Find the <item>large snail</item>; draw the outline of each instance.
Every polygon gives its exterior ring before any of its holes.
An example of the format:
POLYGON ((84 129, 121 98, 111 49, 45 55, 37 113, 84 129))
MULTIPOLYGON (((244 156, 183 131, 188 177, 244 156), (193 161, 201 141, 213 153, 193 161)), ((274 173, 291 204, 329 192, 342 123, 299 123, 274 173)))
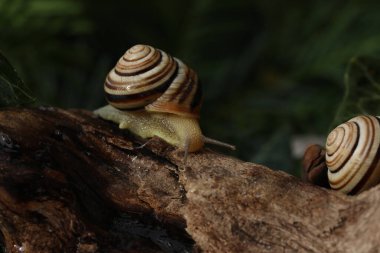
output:
POLYGON ((370 116, 358 116, 340 125, 333 130, 327 138, 326 147, 326 163, 328 167, 328 177, 330 185, 333 189, 349 194, 354 194, 363 191, 380 182, 380 117, 370 116))
POLYGON ((145 45, 135 45, 126 51, 106 78, 104 86, 106 98, 110 105, 98 109, 94 113, 105 119, 118 123, 120 128, 126 129, 143 138, 159 137, 169 143, 185 151, 185 158, 188 152, 194 152, 201 149, 205 142, 224 146, 234 149, 234 146, 211 139, 203 136, 198 121, 202 98, 201 87, 196 73, 181 61, 158 49, 145 45))

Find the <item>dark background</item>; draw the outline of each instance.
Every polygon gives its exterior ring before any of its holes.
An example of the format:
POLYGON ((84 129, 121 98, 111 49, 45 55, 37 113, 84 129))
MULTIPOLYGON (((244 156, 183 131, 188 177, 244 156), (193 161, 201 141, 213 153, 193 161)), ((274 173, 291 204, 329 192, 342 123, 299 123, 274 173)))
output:
POLYGON ((14 66, 39 104, 52 105, 67 108, 84 108, 92 110, 105 104, 103 93, 103 82, 106 75, 123 53, 134 44, 140 43, 155 46, 181 59, 198 72, 202 81, 205 96, 201 117, 201 125, 205 135, 235 144, 239 149, 231 154, 240 158, 297 174, 299 170, 299 161, 292 156, 291 143, 300 136, 318 135, 324 138, 330 128, 344 93, 344 73, 351 58, 360 55, 378 56, 380 49, 380 5, 373 1, 284 1, 280 0, 264 1, 225 1, 217 0, 161 1, 19 0, 0 0, 0 50, 14 66))

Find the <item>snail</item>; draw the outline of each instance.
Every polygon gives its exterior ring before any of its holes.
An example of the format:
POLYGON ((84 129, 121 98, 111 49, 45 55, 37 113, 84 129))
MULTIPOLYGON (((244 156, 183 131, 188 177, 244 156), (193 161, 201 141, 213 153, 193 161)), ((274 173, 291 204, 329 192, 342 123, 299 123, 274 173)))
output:
POLYGON ((219 145, 234 149, 236 147, 207 137, 202 134, 199 124, 199 114, 202 101, 202 90, 196 73, 180 60, 171 56, 163 51, 147 45, 136 45, 127 50, 107 76, 104 85, 105 96, 109 104, 93 112, 102 118, 119 124, 119 128, 128 130, 144 139, 156 136, 186 152, 185 160, 188 152, 194 152, 199 150, 207 143, 219 145))
POLYGON ((368 116, 358 116, 338 126, 328 135, 326 143, 326 162, 328 169, 328 177, 330 186, 334 189, 347 194, 352 194, 359 193, 375 185, 380 182, 380 117, 368 116))

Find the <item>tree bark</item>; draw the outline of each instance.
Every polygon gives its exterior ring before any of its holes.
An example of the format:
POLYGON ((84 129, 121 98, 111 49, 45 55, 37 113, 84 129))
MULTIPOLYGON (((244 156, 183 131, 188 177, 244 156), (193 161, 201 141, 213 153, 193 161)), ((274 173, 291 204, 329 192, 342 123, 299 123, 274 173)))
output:
POLYGON ((0 111, 0 227, 3 249, 7 252, 242 252, 380 252, 380 188, 376 187, 357 196, 348 196, 326 189, 304 183, 298 179, 285 173, 216 153, 207 148, 190 155, 184 165, 183 153, 160 140, 155 138, 146 143, 112 123, 96 118, 91 112, 79 110, 64 110, 48 107, 33 109, 8 109, 0 111))

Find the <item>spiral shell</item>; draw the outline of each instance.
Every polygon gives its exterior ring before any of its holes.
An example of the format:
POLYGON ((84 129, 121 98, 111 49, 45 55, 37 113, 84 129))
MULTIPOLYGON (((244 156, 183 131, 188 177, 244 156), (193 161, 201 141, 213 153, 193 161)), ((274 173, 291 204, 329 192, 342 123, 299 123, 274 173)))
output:
POLYGON ((146 111, 157 112, 171 113, 188 117, 198 117, 202 99, 202 94, 200 85, 196 73, 181 61, 158 49, 145 45, 136 45, 127 50, 107 76, 104 87, 106 95, 106 98, 111 105, 119 109, 126 110, 133 110, 145 108, 146 111))
POLYGON ((380 182, 380 123, 380 118, 372 116, 358 116, 340 125, 329 134, 326 144, 326 163, 329 169, 328 174, 329 183, 333 189, 346 193, 354 194, 365 190, 380 182))

